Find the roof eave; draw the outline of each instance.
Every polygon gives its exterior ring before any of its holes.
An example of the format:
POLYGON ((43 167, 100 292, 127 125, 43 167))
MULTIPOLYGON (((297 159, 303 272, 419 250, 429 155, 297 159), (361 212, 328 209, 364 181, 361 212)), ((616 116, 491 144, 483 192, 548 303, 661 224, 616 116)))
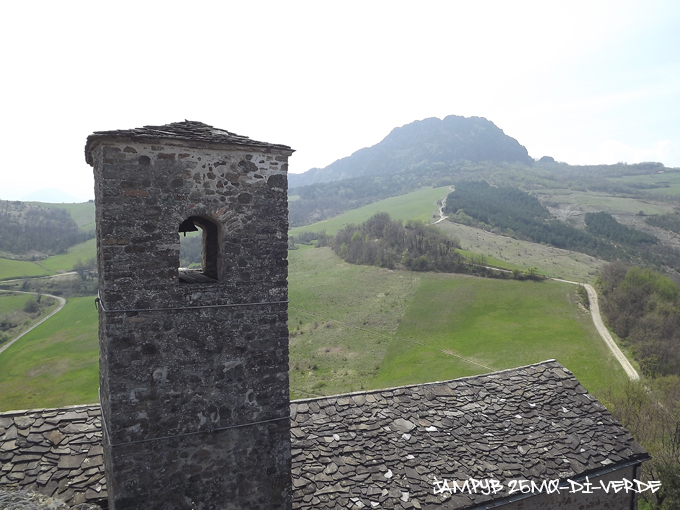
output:
POLYGON ((257 152, 273 153, 278 153, 287 156, 291 155, 296 151, 288 146, 280 144, 271 144, 247 139, 252 143, 237 141, 226 141, 222 142, 216 141, 199 140, 188 137, 172 136, 163 137, 161 136, 157 137, 146 135, 117 135, 100 134, 95 134, 88 136, 85 148, 85 157, 86 161, 90 166, 94 166, 94 159, 92 155, 94 151, 100 144, 108 142, 115 143, 152 143, 160 145, 176 145, 194 148, 217 148, 225 150, 249 150, 257 152))

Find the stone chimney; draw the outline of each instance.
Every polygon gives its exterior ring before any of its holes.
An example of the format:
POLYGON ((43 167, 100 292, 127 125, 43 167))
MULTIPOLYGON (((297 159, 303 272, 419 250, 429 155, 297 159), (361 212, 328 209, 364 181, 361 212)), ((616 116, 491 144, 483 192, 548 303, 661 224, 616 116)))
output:
POLYGON ((183 122, 128 130, 97 132, 87 138, 86 161, 94 167, 99 295, 100 386, 106 472, 110 509, 291 509, 287 302, 287 161, 293 150, 286 146, 259 142, 197 122, 183 122), (185 270, 179 268, 180 231, 202 231, 202 270, 185 270))

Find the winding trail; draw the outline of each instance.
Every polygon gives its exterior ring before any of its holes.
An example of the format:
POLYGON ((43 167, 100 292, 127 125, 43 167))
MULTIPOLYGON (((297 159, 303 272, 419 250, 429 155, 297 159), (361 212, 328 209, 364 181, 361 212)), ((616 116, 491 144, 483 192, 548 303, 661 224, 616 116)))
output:
MULTIPOLYGON (((56 299, 59 303, 59 306, 48 315, 35 324, 1 347, 0 348, 0 354, 10 347, 13 344, 22 337, 46 321, 57 313, 62 310, 62 309, 66 303, 66 299, 58 296, 43 293, 42 296, 44 296, 56 299)), ((11 290, 0 290, 0 292, 6 292, 38 295, 38 293, 32 292, 19 291, 11 290)))
MULTIPOLYGON (((441 205, 440 203, 438 213, 440 217, 440 218, 432 224, 437 224, 443 221, 448 218, 448 216, 444 216, 443 211, 444 208, 446 204, 446 199, 448 196, 448 192, 447 194, 441 201, 441 205)), ((450 186, 449 187, 450 192, 454 192, 456 188, 452 185, 450 186)))
MULTIPOLYGON (((577 282, 557 278, 547 277, 552 280, 577 285, 583 285, 586 289, 588 295, 590 312, 592 317, 593 322, 599 334, 631 380, 635 381, 640 379, 639 375, 617 345, 604 325, 599 308, 598 298, 597 293, 591 285, 586 283, 582 284, 577 282)), ((439 214, 440 218, 432 224, 437 224, 449 217, 443 215, 443 211, 448 193, 442 200, 439 210, 439 214)), ((487 268, 503 272, 510 272, 512 271, 486 266, 482 266, 487 268)), ((455 186, 448 186, 451 192, 455 191, 455 186)))
POLYGON ((550 278, 553 280, 578 285, 583 285, 586 289, 588 296, 590 306, 590 310, 593 322, 598 332, 615 357, 619 362, 626 373, 631 380, 635 381, 640 379, 639 375, 622 352, 611 336, 604 324, 600 313, 597 293, 591 284, 583 284, 576 282, 554 278, 550 278))

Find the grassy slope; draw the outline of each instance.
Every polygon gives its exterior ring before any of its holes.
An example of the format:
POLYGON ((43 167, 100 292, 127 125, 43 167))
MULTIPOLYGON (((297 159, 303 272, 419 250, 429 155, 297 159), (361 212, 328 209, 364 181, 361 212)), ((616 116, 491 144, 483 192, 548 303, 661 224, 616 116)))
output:
POLYGON ((54 273, 61 271, 70 271, 79 259, 84 262, 88 259, 96 257, 96 239, 93 238, 83 243, 73 246, 68 249, 66 254, 52 256, 39 262, 40 266, 54 273))
POLYGON ((56 203, 30 202, 29 203, 48 208, 58 208, 67 210, 81 230, 94 230, 95 212, 95 206, 93 202, 75 203, 56 203))
POLYGON ((643 190, 644 192, 655 193, 666 195, 676 195, 680 194, 680 172, 677 171, 660 174, 636 175, 608 179, 614 182, 631 183, 657 184, 662 184, 667 183, 670 187, 666 188, 664 187, 654 188, 647 190, 643 190))
MULTIPOLYGON (((389 337, 393 334, 423 342, 429 346, 451 350, 498 370, 555 357, 572 370, 588 389, 598 394, 610 384, 617 385, 624 376, 595 332, 589 316, 578 308, 570 285, 553 282, 542 283, 494 280, 455 275, 413 273, 345 264, 327 248, 319 249, 305 247, 290 253, 290 312, 291 398, 454 378, 486 371, 479 367, 430 349, 389 337), (382 336, 352 328, 348 324, 386 335, 382 336)), ((97 314, 90 297, 72 299, 60 313, 22 339, 0 356, 0 410, 55 406, 96 401, 98 381, 97 314)))
POLYGON ((26 261, 22 261, 0 258, 0 280, 15 279, 17 278, 41 276, 50 274, 51 272, 33 262, 26 261))
MULTIPOLYGON (((605 262, 585 254, 560 249, 545 245, 518 240, 463 225, 445 221, 436 225, 451 236, 460 239, 463 249, 500 259, 511 265, 524 269, 531 267, 537 267, 541 273, 547 274, 574 281, 581 281, 592 282, 597 271, 605 262)), ((490 264, 494 261, 489 259, 490 264)))
POLYGON ((28 294, 9 294, 4 292, 0 294, 0 314, 11 312, 17 310, 21 310, 26 302, 26 301, 35 296, 28 294))
POLYGON ((300 398, 316 394, 333 394, 361 389, 365 382, 376 375, 390 339, 367 333, 327 319, 333 319, 389 335, 394 333, 420 282, 420 274, 389 271, 372 267, 350 265, 337 258, 330 249, 303 248, 289 252, 289 295, 290 360, 291 398, 300 398), (309 314, 295 309, 311 311, 324 317, 309 314))
POLYGON ((17 261, 8 259, 0 258, 0 280, 17 279, 24 277, 42 276, 54 274, 59 272, 70 271, 79 259, 84 262, 88 259, 96 257, 96 239, 91 239, 83 243, 73 246, 64 254, 52 256, 37 262, 17 261))
MULTIPOLYGON (((624 381, 625 375, 596 332, 589 314, 578 307, 574 286, 556 282, 504 281, 455 275, 414 273, 351 265, 342 262, 327 249, 309 249, 296 251, 291 259, 290 290, 291 307, 301 308, 371 330, 389 333, 399 324, 396 336, 417 341, 438 349, 450 350, 496 369, 503 369, 555 358, 573 371, 587 388, 597 394, 624 381)), ((487 372, 483 368, 444 354, 434 349, 351 329, 333 322, 327 328, 325 319, 291 310, 291 385, 293 398, 309 394, 331 394, 368 388, 376 388, 453 378, 487 372)))
POLYGON ((289 234, 294 235, 304 232, 318 232, 324 229, 327 234, 334 234, 344 225, 348 223, 358 224, 365 221, 378 211, 388 212, 394 219, 409 220, 407 219, 421 220, 427 223, 432 221, 432 216, 437 210, 436 202, 445 197, 448 191, 448 187, 440 187, 438 188, 422 188, 409 194, 392 197, 346 212, 334 218, 315 223, 307 226, 292 228, 289 234))
POLYGON ((41 407, 53 407, 72 404, 97 402, 98 374, 97 314, 91 297, 71 299, 61 312, 29 333, 0 355, 0 411, 41 407))
MULTIPOLYGON (((498 370, 514 367, 554 358, 573 371, 586 388, 596 394, 602 394, 611 384, 615 386, 625 381, 625 375, 595 330, 590 315, 577 305, 575 286, 558 282, 504 281, 452 275, 431 274, 424 277, 413 301, 401 322, 397 336, 418 341, 437 348, 451 351, 498 370)), ((483 368, 452 358, 448 358, 437 351, 404 342, 394 341, 390 345, 378 376, 371 384, 375 387, 414 383, 426 380, 442 380, 484 372, 483 368)))
MULTIPOLYGON (((23 310, 26 303, 29 299, 36 299, 36 295, 20 293, 12 294, 4 292, 0 292, 0 319, 7 320, 16 327, 9 328, 4 331, 0 331, 0 336, 4 336, 6 341, 10 341, 32 326, 54 310, 60 304, 57 300, 52 298, 42 297, 41 302, 41 308, 38 314, 34 313, 28 313, 23 310)), ((6 345, 3 341, 0 345, 6 345)))
MULTIPOLYGON (((571 210, 578 210, 584 213, 589 212, 605 211, 613 215, 637 214, 641 210, 646 214, 664 214, 673 211, 672 205, 659 202, 630 198, 618 197, 597 192, 586 192, 558 190, 536 190, 532 192, 541 200, 545 200, 547 195, 552 197, 547 200, 559 204, 560 208, 567 208, 571 210)), ((663 193, 664 189, 660 189, 662 190, 654 190, 663 193)))
MULTIPOLYGON (((463 355, 473 357, 496 369, 525 364, 553 357, 571 367, 591 390, 603 385, 582 358, 595 357, 608 367, 604 372, 610 380, 617 381, 619 376, 600 347, 591 352, 578 342, 588 337, 594 346, 592 324, 588 316, 579 316, 568 286, 550 283, 508 282, 449 275, 427 275, 345 264, 328 249, 303 248, 290 252, 291 396, 296 398, 317 394, 331 394, 368 388, 456 377, 481 372, 479 367, 432 350, 358 330, 326 318, 331 318, 385 334, 416 335, 445 349, 460 349, 463 355), (501 333, 508 333, 517 351, 511 355, 498 347, 507 343, 501 333), (298 311, 293 308, 310 310, 325 318, 298 311), (504 353, 501 359, 493 358, 498 351, 504 353), (559 331, 550 327, 560 323, 559 331)), ((91 326, 87 333, 77 327, 76 299, 49 324, 54 336, 43 333, 42 341, 48 346, 54 345, 54 337, 68 338, 64 350, 53 354, 51 362, 64 380, 54 384, 45 380, 43 356, 33 356, 19 363, 12 373, 23 379, 26 373, 37 374, 22 400, 15 400, 5 408, 40 406, 93 401, 96 397, 96 314, 90 298, 85 298, 82 320, 91 326), (58 402, 50 388, 65 384, 73 360, 73 389, 64 390, 65 397, 58 402), (71 361, 71 354, 82 349, 90 353, 90 365, 76 355, 71 361), (45 401, 37 399, 41 387, 47 392, 45 401), (68 315, 73 324, 62 323, 68 315)), ((522 268, 534 266, 545 272, 579 280, 588 279, 601 262, 589 257, 539 245, 518 241, 443 221, 439 226, 462 240, 464 249, 490 256, 490 263, 522 268)), ((418 218, 428 221, 447 189, 422 189, 407 195, 391 198, 347 213, 337 218, 291 231, 327 229, 332 234, 345 222, 359 223, 381 209, 400 219, 418 218)), ((52 271, 70 269, 80 257, 83 261, 95 254, 95 240, 70 248, 69 253, 41 261, 41 265, 52 271)), ((18 343, 27 346, 37 331, 18 343)), ((4 378, 0 375, 0 393, 4 394, 4 378)), ((0 374, 7 360, 0 359, 0 374)))

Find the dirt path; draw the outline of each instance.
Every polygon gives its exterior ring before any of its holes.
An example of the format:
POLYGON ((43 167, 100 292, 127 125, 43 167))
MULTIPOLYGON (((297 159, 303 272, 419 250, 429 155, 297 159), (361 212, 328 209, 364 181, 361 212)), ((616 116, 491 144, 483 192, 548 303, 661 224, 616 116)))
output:
MULTIPOLYGON (((605 343, 622 367, 630 379, 635 381, 640 379, 639 375, 622 352, 611 336, 608 330, 604 325, 599 308, 598 297, 594 288, 589 284, 582 284, 577 282, 556 278, 547 277, 548 279, 560 282, 576 285, 583 285, 586 289, 588 295, 590 312, 597 331, 605 343)), ((481 266, 489 269, 493 269, 497 271, 506 272, 510 273, 511 271, 487 266, 481 266)))
MULTIPOLYGON (((448 196, 448 192, 447 194, 441 201, 441 203, 439 207, 438 214, 440 218, 432 224, 437 224, 443 221, 448 218, 448 216, 444 216, 443 211, 444 208, 446 204, 446 199, 448 196)), ((450 192, 451 192, 455 191, 455 187, 453 186, 449 186, 449 188, 450 192)))
MULTIPOLYGON (((639 375, 614 341, 604 324, 600 313, 597 294, 594 288, 589 284, 584 284, 588 295, 590 306, 590 310, 594 325, 599 334, 631 380, 639 380, 639 375)), ((445 196, 439 208, 439 214, 440 218, 434 224, 439 223, 448 218, 442 214, 446 203, 446 198, 445 196)), ((578 285, 583 285, 577 282, 555 278, 548 278, 553 280, 578 285)), ((488 268, 504 272, 510 272, 510 271, 497 268, 492 268, 488 266, 483 266, 488 268)), ((452 192, 456 189, 451 185, 449 188, 452 192)))
MULTIPOLYGON (((639 380, 639 375, 614 341, 606 327, 604 325, 600 313, 597 294, 594 288, 589 284, 583 284, 586 289, 588 295, 590 306, 590 310, 593 322, 598 332, 615 357, 619 362, 626 373, 631 380, 639 380)), ((576 282, 558 279, 553 280, 578 285, 582 285, 576 282)))
MULTIPOLYGON (((0 348, 0 354, 10 347, 13 344, 22 337, 40 325, 60 311, 66 303, 66 299, 61 297, 47 294, 42 294, 42 296, 53 298, 59 301, 59 306, 48 315, 13 339, 8 342, 1 347, 0 348)), ((37 293, 33 292, 16 291, 4 290, 0 290, 0 292, 13 292, 27 294, 32 294, 37 295, 37 293)))

